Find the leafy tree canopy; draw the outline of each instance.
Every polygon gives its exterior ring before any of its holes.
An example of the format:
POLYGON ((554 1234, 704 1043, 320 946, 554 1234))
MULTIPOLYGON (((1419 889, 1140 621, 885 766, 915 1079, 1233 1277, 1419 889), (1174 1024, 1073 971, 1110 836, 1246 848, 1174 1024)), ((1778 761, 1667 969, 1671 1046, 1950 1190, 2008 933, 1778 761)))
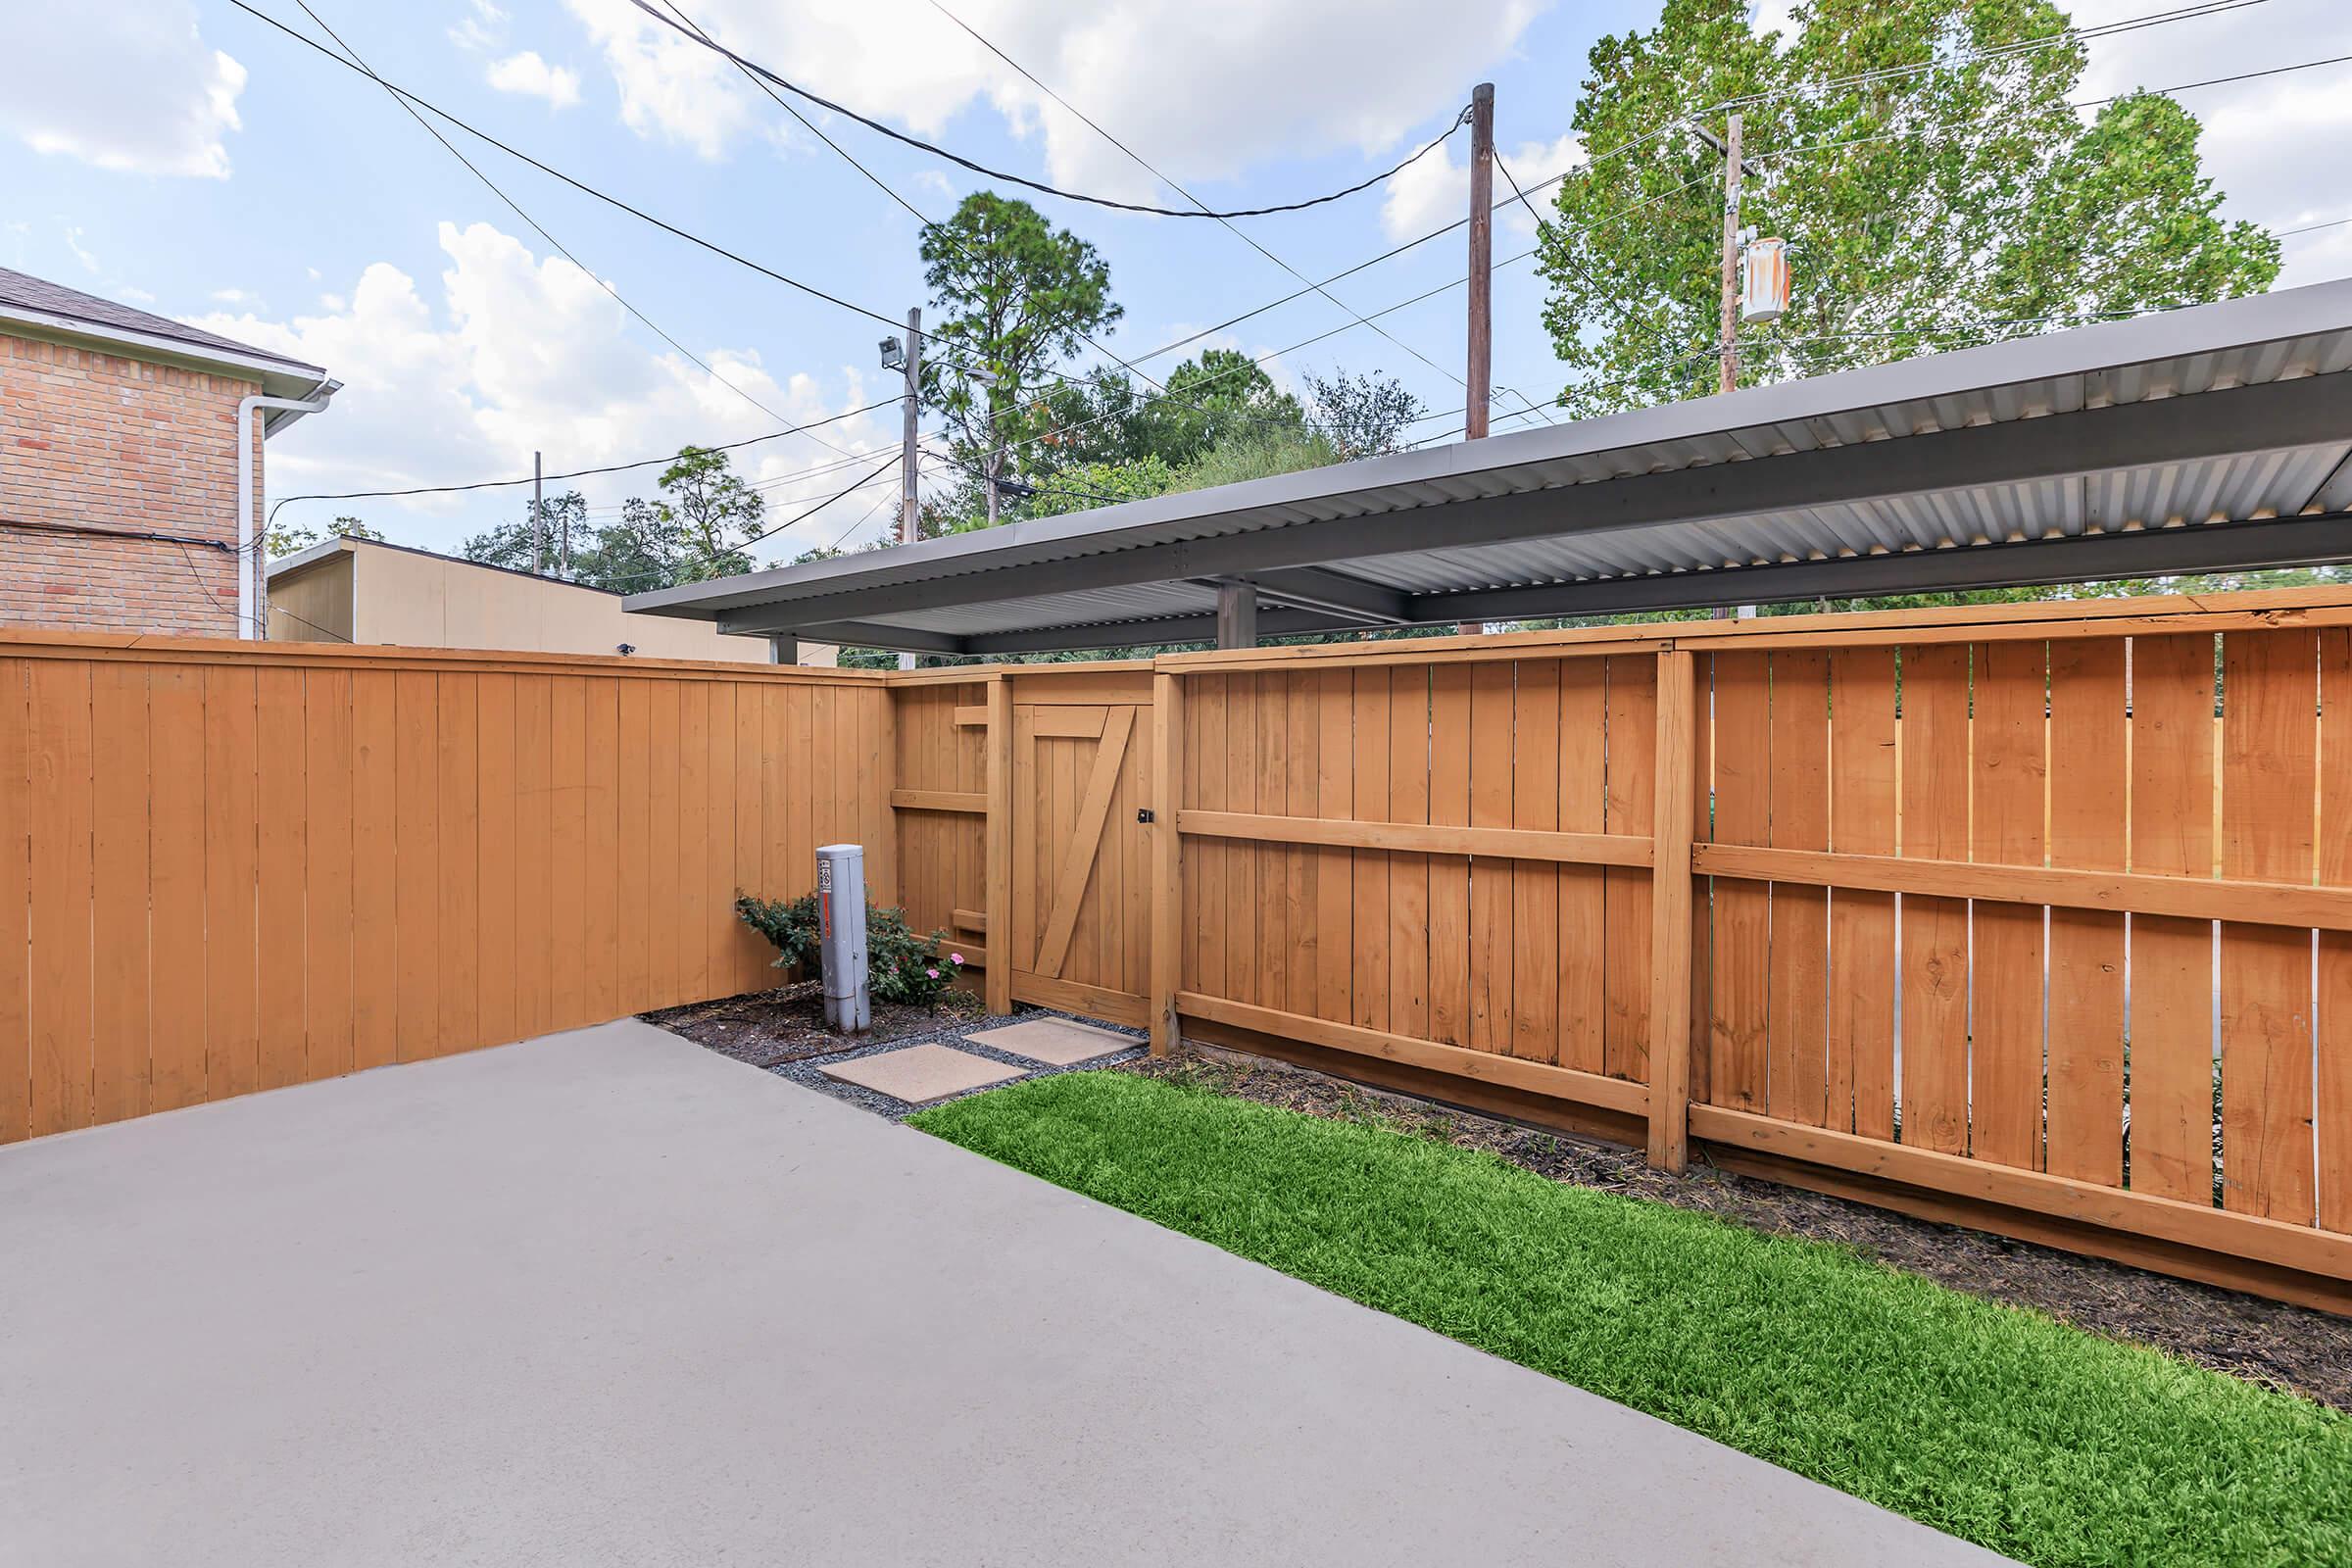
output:
MULTIPOLYGON (((733 472, 729 453, 689 446, 660 474, 661 499, 628 498, 614 519, 590 527, 585 497, 573 489, 545 500, 545 572, 560 575, 568 541, 571 564, 568 580, 616 592, 639 592, 756 569, 749 548, 764 517, 765 498, 733 472)), ((540 559, 530 498, 525 497, 519 518, 466 539, 460 551, 467 560, 529 572, 540 559)))
POLYGON ((1309 374, 1307 384, 1318 426, 1326 433, 1343 459, 1348 460, 1388 454, 1399 450, 1403 430, 1427 412, 1422 402, 1394 377, 1337 372, 1328 378, 1309 374))
POLYGON ((963 460, 994 472, 998 446, 1021 442, 1045 427, 1051 416, 1032 388, 1050 368, 1077 354, 1089 336, 1109 330, 1124 312, 1111 298, 1108 267, 1092 244, 1050 223, 1028 203, 983 191, 966 196, 950 220, 924 229, 919 248, 935 317, 927 325, 922 399, 946 417, 963 460))
POLYGON ((1723 131, 1726 102, 1744 99, 1743 225, 1789 242, 1791 305, 1779 322, 1742 331, 1742 383, 1835 370, 2103 317, 2260 292, 2278 271, 2278 242, 2257 226, 2219 219, 2220 193, 2200 170, 2196 122, 2172 99, 2138 92, 2105 105, 2087 122, 2069 104, 2086 58, 2080 43, 1979 58, 1987 50, 2063 31, 2070 19, 2048 0, 1804 0, 1788 35, 1754 32, 1744 0, 1668 0, 1654 29, 1604 38, 1593 46, 1573 125, 1592 158, 1562 181, 1539 242, 1539 268, 1550 286, 1544 318, 1560 357, 1578 371, 1563 401, 1580 416, 1715 390, 1723 161, 1681 118, 1723 131))
POLYGON ((1038 438, 1014 455, 1025 473, 1061 472, 1069 467, 1152 458, 1178 467, 1234 435, 1253 427, 1302 427, 1307 416, 1298 397, 1280 390, 1261 366, 1234 350, 1212 349, 1178 366, 1166 378, 1163 392, 1139 386, 1127 373, 1105 371, 1085 382, 1064 382, 1043 395, 1038 438))
POLYGON ((270 524, 265 531, 265 550, 268 558, 277 558, 294 554, 330 538, 343 537, 381 541, 386 537, 354 515, 338 515, 323 529, 292 524, 270 524))

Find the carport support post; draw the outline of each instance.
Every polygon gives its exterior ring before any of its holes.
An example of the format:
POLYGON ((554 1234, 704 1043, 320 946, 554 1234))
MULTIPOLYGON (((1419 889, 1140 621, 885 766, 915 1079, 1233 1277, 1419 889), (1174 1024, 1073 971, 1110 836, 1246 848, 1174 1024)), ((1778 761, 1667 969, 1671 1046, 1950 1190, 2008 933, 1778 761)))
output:
POLYGON ((1690 1005, 1693 884, 1691 861, 1696 791, 1694 773, 1698 715, 1693 654, 1671 648, 1657 655, 1653 827, 1650 1031, 1647 1158, 1651 1166, 1679 1173, 1687 1164, 1691 1055, 1690 1005))
POLYGON ((986 929, 984 999, 989 1014, 1001 1016, 1012 1011, 1013 944, 1011 883, 1012 696, 1009 680, 1001 674, 990 677, 987 688, 985 859, 984 908, 986 929))
POLYGON ((799 661, 799 638, 795 635, 786 634, 769 637, 771 664, 796 664, 799 661))
POLYGON ((1253 648, 1257 642, 1257 591, 1254 583, 1239 580, 1220 580, 1217 586, 1217 646, 1221 649, 1253 648))
POLYGON ((1152 1055, 1164 1057, 1170 1054, 1178 1037, 1176 995, 1180 980, 1180 907, 1181 898, 1180 789, 1183 774, 1181 686, 1178 676, 1159 670, 1153 675, 1152 826, 1152 897, 1150 1032, 1152 1055))

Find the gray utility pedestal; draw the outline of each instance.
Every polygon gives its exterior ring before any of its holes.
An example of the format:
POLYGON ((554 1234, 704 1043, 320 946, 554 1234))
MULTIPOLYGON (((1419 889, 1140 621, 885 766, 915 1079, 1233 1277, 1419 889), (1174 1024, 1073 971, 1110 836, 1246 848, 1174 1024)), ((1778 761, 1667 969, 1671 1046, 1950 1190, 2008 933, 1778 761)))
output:
POLYGON ((844 844, 817 848, 817 893, 825 1017, 828 1027, 844 1033, 860 1034, 870 1027, 866 906, 861 845, 844 844))

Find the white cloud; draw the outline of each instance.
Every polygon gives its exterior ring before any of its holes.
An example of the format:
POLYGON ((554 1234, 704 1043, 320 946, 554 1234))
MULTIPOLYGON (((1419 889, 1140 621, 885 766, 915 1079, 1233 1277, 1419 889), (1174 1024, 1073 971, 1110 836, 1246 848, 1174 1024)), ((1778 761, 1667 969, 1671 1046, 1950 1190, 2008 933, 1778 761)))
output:
POLYGON ((235 103, 247 80, 243 65, 203 43, 190 0, 122 0, 96 8, 25 2, 0 6, 0 59, 10 63, 8 88, 0 94, 0 129, 12 132, 40 153, 74 157, 113 172, 225 178, 231 170, 224 135, 241 126, 235 103))
POLYGON ((80 242, 85 231, 78 225, 68 224, 63 227, 62 236, 69 251, 87 272, 98 273, 102 269, 100 259, 80 242))
POLYGON ((498 90, 540 98, 556 109, 573 107, 580 101, 580 81, 577 73, 568 68, 549 65, 537 52, 527 50, 492 64, 487 74, 488 83, 498 90))
MULTIPOLYGON (((320 314, 281 320, 221 311, 192 323, 323 367, 345 385, 327 416, 305 422, 271 453, 269 483, 273 496, 316 490, 391 489, 526 472, 534 449, 558 471, 673 451, 681 444, 736 441, 776 429, 776 420, 681 356, 642 347, 623 309, 588 274, 561 257, 542 258, 491 224, 441 224, 438 239, 447 259, 436 301, 401 269, 382 261, 366 268, 348 298, 326 296, 320 314)), ((718 373, 795 424, 870 402, 854 372, 843 372, 832 397, 812 374, 776 375, 749 348, 721 347, 701 351, 718 373)), ((469 526, 434 519, 466 502, 424 500, 413 503, 371 502, 359 511, 402 540, 447 548, 469 526)), ((754 482, 782 481, 840 455, 804 436, 742 450, 736 467, 754 482)), ((873 496, 865 491, 761 547, 780 558, 837 534, 873 496)), ((825 439, 858 454, 895 445, 895 433, 862 416, 824 427, 825 439)), ((652 491, 654 468, 580 483, 594 506, 652 491)), ((777 486, 775 505, 806 493, 811 500, 850 481, 850 471, 777 486)))
POLYGON ((497 47, 505 35, 507 12, 489 0, 470 0, 468 13, 448 29, 448 38, 460 48, 476 51, 486 51, 497 47))
MULTIPOLYGON (((1466 147, 1458 160, 1451 143, 1388 180, 1382 210, 1383 229, 1390 239, 1401 242, 1462 219, 1467 212, 1469 172, 1466 147)), ((1552 187, 1544 183, 1584 162, 1580 139, 1571 132, 1549 143, 1523 143, 1517 149, 1498 148, 1501 160, 1539 214, 1550 220, 1552 187)), ((1531 242, 1536 232, 1536 220, 1520 203, 1513 199, 1497 216, 1503 230, 1531 242)), ((1496 200, 1510 198, 1511 185, 1500 169, 1494 181, 1496 200)))
MULTIPOLYGON (((1481 70, 1506 55, 1549 0, 1495 0, 1439 15, 1406 0, 1106 0, 1083 10, 1002 0, 968 0, 956 9, 975 28, 1152 162, 1188 183, 1226 180, 1266 160, 1389 151, 1449 109, 1481 70)), ((991 105, 1022 135, 1042 138, 1048 175, 1059 185, 1128 199, 1171 196, 1104 140, 920 0, 811 0, 788 8, 752 0, 706 0, 693 18, 725 45, 858 111, 934 135, 976 102, 991 105)), ((642 134, 663 136, 716 158, 750 128, 779 117, 728 62, 620 0, 565 0, 604 54, 620 89, 624 122, 642 134)))

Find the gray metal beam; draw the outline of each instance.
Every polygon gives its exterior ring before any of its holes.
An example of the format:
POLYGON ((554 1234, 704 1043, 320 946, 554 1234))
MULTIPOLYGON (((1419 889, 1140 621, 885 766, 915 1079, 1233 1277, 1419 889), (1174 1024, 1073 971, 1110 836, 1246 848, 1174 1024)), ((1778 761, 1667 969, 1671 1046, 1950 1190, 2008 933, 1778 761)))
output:
POLYGON ((921 653, 958 654, 968 652, 963 638, 930 630, 854 621, 836 621, 792 625, 770 611, 756 611, 720 617, 715 625, 721 634, 792 638, 801 641, 921 653))
MULTIPOLYGON (((1217 643, 1217 618, 1213 613, 1133 621, 1044 628, 1015 632, 972 635, 964 639, 965 652, 978 655, 1096 649, 1115 649, 1157 644, 1217 643)), ((1314 632, 1363 629, 1360 620, 1308 612, 1280 609, 1260 609, 1257 621, 1257 638, 1298 635, 1314 632)))
POLYGON ((1254 573, 1250 578, 1263 600, 1343 615, 1377 624, 1403 624, 1410 619, 1406 594, 1329 567, 1294 567, 1254 573))
POLYGON ((833 620, 914 613, 953 606, 1171 580, 1241 575, 1429 549, 1435 540, 1460 548, 1637 528, 1656 523, 1715 520, 1993 484, 2070 478, 2133 467, 2338 443, 2352 427, 2352 373, 2322 375, 1666 472, 1256 530, 944 577, 893 581, 835 594, 793 598, 721 617, 720 625, 766 631, 806 617, 833 620))
POLYGON ((2202 525, 1714 570, 1414 597, 1410 605, 1415 621, 1429 623, 1697 608, 1827 598, 2024 586, 2179 573, 2320 564, 2352 561, 2352 516, 2329 516, 2202 525))

